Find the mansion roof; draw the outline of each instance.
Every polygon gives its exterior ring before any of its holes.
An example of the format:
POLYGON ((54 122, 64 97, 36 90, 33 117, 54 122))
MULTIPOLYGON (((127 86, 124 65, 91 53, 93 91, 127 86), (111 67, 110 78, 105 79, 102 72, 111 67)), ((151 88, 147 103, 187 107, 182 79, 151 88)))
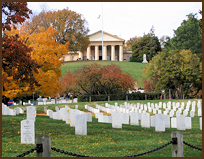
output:
MULTIPOLYGON (((110 34, 104 31, 103 32, 103 41, 120 41, 124 43, 125 40, 115 35, 110 34)), ((92 41, 102 41, 102 32, 100 29, 99 31, 89 35, 89 40, 92 41)))

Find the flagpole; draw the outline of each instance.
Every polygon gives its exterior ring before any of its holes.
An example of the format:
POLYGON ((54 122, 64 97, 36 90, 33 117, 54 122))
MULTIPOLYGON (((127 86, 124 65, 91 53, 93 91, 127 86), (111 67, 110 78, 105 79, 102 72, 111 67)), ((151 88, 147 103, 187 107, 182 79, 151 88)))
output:
POLYGON ((103 59, 103 1, 102 3, 102 61, 103 59))

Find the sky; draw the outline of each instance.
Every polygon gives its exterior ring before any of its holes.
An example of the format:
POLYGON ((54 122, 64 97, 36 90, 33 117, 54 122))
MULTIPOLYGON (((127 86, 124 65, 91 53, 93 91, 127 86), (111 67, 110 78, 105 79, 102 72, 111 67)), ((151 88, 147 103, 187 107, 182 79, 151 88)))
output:
POLYGON ((172 38, 175 30, 179 27, 184 19, 187 20, 187 15, 190 13, 197 13, 198 20, 202 18, 198 11, 202 9, 202 2, 28 2, 28 8, 32 10, 34 14, 38 14, 42 11, 42 7, 45 6, 49 10, 60 10, 68 8, 73 11, 77 13, 82 14, 88 23, 89 31, 90 29, 89 35, 94 33, 100 30, 102 30, 113 35, 117 35, 126 41, 135 36, 138 37, 148 33, 153 26, 155 31, 155 35, 159 38, 166 35, 172 38), (96 18, 100 15, 99 19, 96 18))

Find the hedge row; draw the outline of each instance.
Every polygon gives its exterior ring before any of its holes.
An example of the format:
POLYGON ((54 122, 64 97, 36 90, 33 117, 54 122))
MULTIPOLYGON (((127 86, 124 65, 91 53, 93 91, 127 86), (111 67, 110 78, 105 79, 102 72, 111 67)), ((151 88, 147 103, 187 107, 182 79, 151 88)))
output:
POLYGON ((161 95, 161 93, 145 93, 135 92, 137 93, 125 94, 115 94, 105 95, 107 94, 99 95, 83 95, 76 97, 78 98, 78 102, 89 102, 89 98, 91 97, 91 102, 98 101, 106 101, 111 100, 109 101, 125 100, 146 100, 144 99, 151 100, 155 100, 160 99, 161 95), (145 97, 146 94, 146 99, 145 97))

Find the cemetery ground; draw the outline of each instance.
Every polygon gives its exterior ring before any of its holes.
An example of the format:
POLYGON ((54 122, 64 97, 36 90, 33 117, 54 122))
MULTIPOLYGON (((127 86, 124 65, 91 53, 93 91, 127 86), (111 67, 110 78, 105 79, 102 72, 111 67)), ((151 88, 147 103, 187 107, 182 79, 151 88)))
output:
MULTIPOLYGON (((175 128, 166 128, 165 132, 155 132, 155 127, 145 128, 141 127, 141 122, 139 126, 123 124, 122 129, 111 128, 113 127, 110 123, 98 123, 98 119, 92 116, 92 122, 87 123, 87 136, 79 135, 75 135, 75 128, 70 126, 61 120, 55 120, 50 118, 45 113, 43 116, 44 110, 44 106, 36 106, 37 110, 37 114, 35 124, 35 137, 42 135, 47 135, 51 137, 51 146, 59 149, 78 154, 89 155, 87 156, 110 157, 117 157, 137 154, 154 149, 165 144, 171 140, 171 133, 174 131, 179 131, 175 128)), ((20 125, 21 120, 26 119, 26 114, 20 114, 16 116, 7 116, 9 115, 2 116, 2 157, 14 157, 35 147, 35 144, 21 144, 20 125)), ((192 120, 192 129, 180 130, 183 134, 183 140, 195 146, 202 148, 202 130, 200 130, 199 119, 197 112, 197 106, 195 116, 192 120)), ((55 111, 55 106, 62 107, 66 105, 74 109, 76 104, 78 105, 78 109, 84 111, 88 111, 84 108, 84 104, 95 108, 97 104, 105 107, 105 103, 114 104, 116 102, 123 105, 125 101, 105 101, 103 102, 95 102, 87 103, 89 102, 80 103, 60 104, 46 105, 48 109, 55 111)), ((168 146, 157 151, 141 156, 142 157, 172 157, 171 145, 168 146)), ((202 152, 184 145, 184 157, 202 157, 202 152)), ((167 102, 170 100, 144 100, 142 101, 138 100, 136 101, 126 101, 129 103, 133 104, 140 103, 145 104, 148 102, 152 103, 167 102)), ((71 157, 71 156, 52 151, 52 157, 71 157)), ((170 102, 186 102, 190 99, 181 100, 175 99, 170 102)), ((36 152, 35 152, 25 156, 26 157, 36 157, 36 152)), ((198 99, 191 99, 197 103, 198 99)), ((22 108, 27 106, 19 106, 22 108)), ((13 110, 14 106, 11 107, 13 110)))

